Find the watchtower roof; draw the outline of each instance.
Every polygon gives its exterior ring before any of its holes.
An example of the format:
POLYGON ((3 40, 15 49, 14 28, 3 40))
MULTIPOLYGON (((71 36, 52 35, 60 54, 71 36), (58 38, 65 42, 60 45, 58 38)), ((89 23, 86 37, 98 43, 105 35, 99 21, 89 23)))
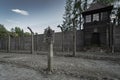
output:
POLYGON ((81 14, 85 15, 92 14, 106 11, 111 11, 113 9, 113 5, 107 5, 100 2, 96 2, 89 5, 91 6, 81 14))
POLYGON ((106 5, 100 2, 96 2, 89 5, 91 6, 85 11, 89 11, 99 9, 109 6, 107 5, 106 5))

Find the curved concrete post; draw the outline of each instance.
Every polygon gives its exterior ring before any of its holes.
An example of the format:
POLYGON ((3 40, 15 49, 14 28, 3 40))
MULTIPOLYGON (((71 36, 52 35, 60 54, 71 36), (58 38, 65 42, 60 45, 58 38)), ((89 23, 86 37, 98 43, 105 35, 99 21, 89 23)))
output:
POLYGON ((61 47, 61 51, 64 52, 64 30, 62 26, 58 25, 57 27, 61 29, 62 33, 62 38, 61 47))
POLYGON ((26 27, 30 30, 31 34, 31 54, 34 54, 34 33, 30 27, 26 27))

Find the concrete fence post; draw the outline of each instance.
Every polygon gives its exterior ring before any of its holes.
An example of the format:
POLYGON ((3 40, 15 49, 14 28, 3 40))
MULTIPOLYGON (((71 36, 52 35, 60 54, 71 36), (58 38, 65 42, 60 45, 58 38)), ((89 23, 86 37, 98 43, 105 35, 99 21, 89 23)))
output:
POLYGON ((76 21, 77 20, 73 19, 73 55, 75 58, 76 54, 76 21))
POLYGON ((11 46, 10 48, 11 44, 10 42, 11 42, 10 34, 9 36, 8 34, 8 54, 10 52, 11 46))
POLYGON ((48 72, 52 72, 52 68, 53 56, 53 50, 54 36, 54 31, 52 29, 51 30, 49 26, 47 29, 46 28, 44 32, 45 38, 45 42, 47 43, 48 49, 48 67, 47 68, 48 72))
POLYGON ((31 54, 34 54, 34 33, 30 27, 26 27, 30 30, 31 34, 31 54))

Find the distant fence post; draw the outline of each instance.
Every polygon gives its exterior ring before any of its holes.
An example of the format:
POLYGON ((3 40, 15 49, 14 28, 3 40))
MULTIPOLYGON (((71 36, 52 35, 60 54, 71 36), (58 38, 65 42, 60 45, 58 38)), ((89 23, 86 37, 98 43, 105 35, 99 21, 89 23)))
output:
POLYGON ((9 34, 8 35, 8 52, 7 50, 8 54, 10 51, 10 45, 11 47, 10 43, 11 45, 10 41, 11 43, 11 38, 9 34))
POLYGON ((36 52, 38 49, 38 33, 36 33, 36 37, 35 40, 36 42, 35 41, 36 45, 36 52))
POLYGON ((64 42, 63 44, 64 40, 64 36, 65 32, 63 27, 59 25, 57 27, 61 29, 62 33, 62 40, 61 45, 62 49, 61 47, 62 52, 64 52, 64 42))
POLYGON ((31 29, 30 27, 26 27, 30 30, 31 34, 31 54, 34 54, 34 33, 31 29))

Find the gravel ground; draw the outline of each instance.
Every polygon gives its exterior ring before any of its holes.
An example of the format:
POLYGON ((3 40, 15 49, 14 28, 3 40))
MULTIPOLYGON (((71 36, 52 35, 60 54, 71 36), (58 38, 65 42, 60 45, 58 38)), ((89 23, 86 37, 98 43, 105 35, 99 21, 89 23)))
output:
POLYGON ((73 57, 65 57, 55 56, 53 62, 53 70, 52 74, 47 74, 45 70, 47 67, 47 56, 45 55, 37 55, 23 54, 19 54, 5 53, 3 54, 4 53, 0 54, 0 63, 1 61, 0 70, 0 80, 35 80, 120 80, 120 66, 119 62, 107 60, 99 60, 85 59, 73 57), (2 63, 9 63, 8 65, 4 64, 2 63), (25 76, 21 75, 24 74, 25 76), (32 78, 30 77, 35 76, 32 78), (4 74, 4 76, 1 75, 4 74), (8 72, 10 73, 7 73, 8 72), (13 74, 10 74, 11 73, 13 74))
POLYGON ((44 76, 42 75, 36 71, 29 69, 18 67, 14 65, 8 64, 10 65, 6 64, 0 64, 0 80, 79 80, 79 79, 68 76, 70 77, 68 77, 64 75, 56 75, 52 76, 54 75, 48 76, 50 75, 44 76), (61 77, 60 78, 60 79, 57 78, 61 77))

